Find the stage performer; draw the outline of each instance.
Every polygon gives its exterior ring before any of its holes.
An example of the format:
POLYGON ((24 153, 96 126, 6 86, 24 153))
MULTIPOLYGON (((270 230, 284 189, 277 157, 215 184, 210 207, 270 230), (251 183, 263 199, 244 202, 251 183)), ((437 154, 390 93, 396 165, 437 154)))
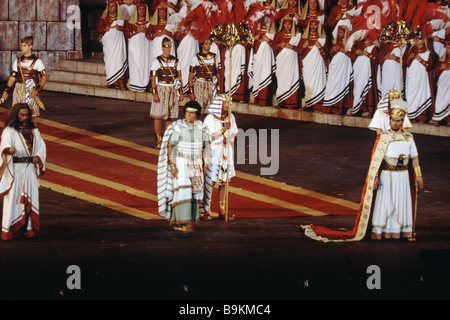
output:
POLYGON ((14 60, 12 66, 12 72, 9 78, 5 89, 2 95, 2 100, 4 101, 8 100, 9 92, 15 83, 15 88, 13 94, 12 106, 18 103, 27 103, 30 107, 32 111, 32 117, 39 116, 40 112, 39 108, 44 108, 42 103, 39 98, 39 93, 43 88, 47 81, 48 77, 42 60, 32 53, 33 37, 29 36, 21 39, 21 51, 24 55, 14 60))
POLYGON ((353 63, 353 75, 354 79, 353 84, 353 98, 352 115, 360 114, 364 117, 372 116, 375 111, 378 99, 378 92, 376 79, 378 66, 378 48, 376 44, 368 39, 362 39, 355 42, 351 52, 353 63))
POLYGON ((190 64, 192 56, 199 52, 200 45, 198 40, 192 34, 182 23, 182 22, 190 12, 191 6, 191 1, 187 1, 183 0, 181 3, 181 8, 178 12, 171 15, 168 22, 177 26, 175 34, 175 40, 178 44, 176 49, 177 53, 177 58, 179 59, 181 68, 182 79, 184 86, 184 93, 189 94, 189 82, 190 64))
POLYGON ((311 108, 317 112, 322 112, 322 108, 321 103, 324 97, 327 78, 327 67, 326 62, 328 55, 327 42, 325 32, 323 31, 321 23, 317 20, 310 20, 309 24, 302 36, 302 38, 298 46, 298 51, 301 64, 302 77, 305 85, 305 96, 302 102, 302 108, 311 108))
POLYGON ((447 40, 446 45, 446 51, 440 60, 436 68, 435 69, 435 73, 438 78, 435 105, 435 112, 430 123, 437 125, 445 121, 449 126, 450 122, 450 40, 447 40))
POLYGON ((123 31, 125 19, 122 11, 117 1, 113 0, 109 0, 107 3, 107 7, 102 15, 98 25, 97 30, 101 36, 101 40, 103 48, 105 68, 106 74, 107 88, 112 88, 116 86, 119 86, 121 90, 126 90, 125 80, 125 76, 128 66, 126 41, 123 31))
POLYGON ((170 55, 176 56, 176 48, 175 43, 173 39, 174 35, 169 25, 168 27, 169 12, 169 8, 167 4, 163 2, 158 4, 157 10, 154 13, 150 21, 150 25, 147 30, 146 33, 147 38, 152 41, 151 46, 150 55, 151 61, 162 54, 162 49, 161 43, 164 38, 168 38, 172 43, 170 55))
POLYGON ((154 59, 151 65, 151 82, 153 98, 151 106, 150 115, 154 120, 154 127, 156 138, 155 148, 160 148, 162 140, 162 121, 166 119, 166 129, 178 116, 179 112, 178 107, 180 102, 184 100, 183 86, 181 76, 181 70, 178 63, 178 59, 171 55, 172 47, 172 41, 167 37, 162 40, 162 48, 163 54, 154 59))
POLYGON ((409 119, 414 119, 422 123, 430 120, 434 111, 433 95, 432 91, 433 77, 433 58, 431 52, 427 49, 426 39, 415 42, 406 55, 406 67, 405 92, 406 100, 409 106, 408 115, 409 119))
POLYGON ((403 120, 407 112, 407 105, 405 101, 398 99, 393 101, 390 117, 390 130, 382 133, 378 136, 375 144, 358 213, 354 227, 349 230, 332 229, 313 225, 301 226, 305 231, 305 235, 313 239, 326 242, 359 241, 365 238, 368 226, 372 223, 372 228, 369 232, 374 240, 385 238, 394 239, 405 238, 411 241, 415 241, 415 205, 418 188, 423 189, 423 181, 420 168, 417 149, 412 134, 403 130, 403 120), (410 163, 414 171, 414 180, 415 188, 411 188, 410 176, 408 170, 410 163), (374 190, 377 190, 375 198, 374 190), (373 206, 373 214, 370 213, 373 206))
POLYGON ((323 112, 341 115, 346 113, 346 111, 351 109, 352 105, 351 85, 353 80, 353 70, 350 52, 346 52, 345 48, 347 37, 349 30, 347 26, 343 25, 338 25, 333 34, 333 44, 330 50, 331 61, 328 70, 327 82, 326 84, 323 105, 323 112))
POLYGON ((150 23, 149 13, 147 5, 143 3, 136 5, 136 9, 133 12, 129 20, 125 23, 124 32, 128 39, 128 51, 129 73, 129 77, 130 81, 129 85, 129 89, 133 91, 142 92, 146 91, 150 80, 150 65, 152 61, 150 58, 151 40, 147 39, 145 33, 150 23))
POLYGON ((337 25, 339 21, 344 20, 351 18, 347 13, 355 8, 353 4, 353 0, 338 0, 337 4, 331 8, 330 14, 328 16, 326 21, 326 25, 333 30, 337 25))
POLYGON ((168 219, 175 230, 187 232, 193 231, 194 223, 198 220, 200 202, 208 210, 210 196, 208 192, 212 189, 205 186, 211 182, 208 178, 210 174, 206 149, 210 143, 210 137, 207 127, 198 119, 201 114, 201 107, 196 101, 189 101, 185 106, 185 114, 184 119, 179 119, 168 127, 164 135, 158 161, 158 194, 159 214, 168 219))
MULTIPOLYGON (((391 102, 395 100, 400 99, 400 92, 396 90, 390 90, 380 101, 377 105, 377 107, 372 119, 368 127, 372 130, 377 132, 377 136, 381 133, 390 129, 390 122, 389 116, 391 112, 391 102)), ((406 114, 403 121, 404 129, 412 128, 411 122, 406 114)))
POLYGON ((216 54, 210 51, 212 42, 209 38, 200 44, 201 51, 191 57, 190 63, 189 78, 188 78, 190 90, 190 94, 189 96, 191 101, 196 101, 202 106, 202 114, 206 113, 206 108, 212 101, 212 100, 219 90, 219 62, 216 54))
POLYGON ((404 83, 400 84, 400 55, 404 55, 406 47, 403 48, 403 52, 400 52, 400 49, 396 43, 386 42, 381 45, 379 58, 380 60, 380 70, 381 74, 377 75, 378 87, 379 88, 381 97, 383 97, 392 89, 400 91, 404 83))
MULTIPOLYGON (((281 25, 281 21, 284 17, 288 16, 293 19, 295 19, 296 26, 299 30, 301 28, 300 23, 302 11, 302 5, 300 0, 286 0, 277 11, 276 20, 276 25, 279 29, 281 25)), ((275 5, 276 1, 273 5, 274 7, 275 5)))
POLYGON ((325 20, 326 16, 324 10, 323 4, 322 4, 317 0, 307 0, 307 1, 305 5, 302 10, 302 12, 300 16, 300 21, 298 22, 302 29, 305 30, 308 26, 311 20, 318 20, 320 23, 322 29, 325 25, 326 21, 325 20))
POLYGON ((3 240, 10 240, 25 234, 29 238, 34 237, 39 229, 39 182, 38 177, 45 172, 46 150, 46 146, 35 124, 31 119, 32 112, 30 107, 25 103, 18 103, 12 107, 1 136, 0 152, 1 156, 0 165, 1 170, 0 187, 0 194, 3 198, 3 206, 2 229, 1 236, 3 240))
MULTIPOLYGON (((230 97, 224 94, 219 94, 214 98, 212 103, 208 107, 209 114, 204 121, 204 125, 207 126, 211 136, 211 154, 210 158, 211 174, 211 191, 217 183, 218 185, 219 210, 218 215, 218 219, 224 219, 226 215, 227 203, 227 185, 235 174, 233 150, 233 143, 238 131, 234 115, 230 112, 231 104, 230 97)), ((236 217, 232 215, 228 218, 231 220, 236 217)), ((205 213, 205 217, 208 217, 210 213, 205 213)), ((212 200, 210 204, 212 207, 212 200)))
POLYGON ((299 108, 300 69, 299 58, 296 50, 301 38, 301 33, 299 33, 296 27, 296 20, 287 15, 281 21, 280 29, 275 35, 272 45, 276 59, 276 77, 277 81, 276 98, 276 108, 284 107, 290 109, 299 108))
POLYGON ((275 89, 276 67, 276 62, 274 52, 271 46, 272 42, 274 39, 274 34, 270 32, 270 24, 263 21, 259 24, 257 31, 254 35, 254 45, 251 50, 248 70, 249 78, 249 88, 253 95, 254 102, 261 106, 272 106, 272 100, 275 89))

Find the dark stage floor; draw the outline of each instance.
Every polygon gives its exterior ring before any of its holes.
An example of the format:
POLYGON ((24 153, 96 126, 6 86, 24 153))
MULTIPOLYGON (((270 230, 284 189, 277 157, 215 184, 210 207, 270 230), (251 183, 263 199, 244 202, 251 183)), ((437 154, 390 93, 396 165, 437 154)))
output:
MULTIPOLYGON (((321 243, 306 238, 297 226, 311 223, 339 227, 352 227, 355 216, 302 216, 286 218, 243 218, 228 222, 220 221, 199 222, 194 233, 186 234, 175 233, 164 220, 144 220, 44 188, 40 192, 40 235, 34 239, 19 239, 0 243, 0 299, 137 299, 160 300, 245 300, 374 299, 448 299, 450 295, 450 254, 449 181, 450 139, 445 137, 414 135, 419 151, 425 187, 419 194, 417 225, 417 242, 395 241, 340 243, 321 243), (81 289, 68 289, 67 282, 72 273, 67 267, 77 265, 81 275, 81 289), (379 267, 381 289, 369 289, 367 283, 373 280, 370 265, 379 267)), ((279 129, 279 171, 267 178, 346 200, 359 203, 376 133, 367 129, 332 126, 236 114, 238 126, 243 129, 279 129)), ((152 147, 154 139, 148 104, 48 92, 44 92, 41 97, 47 107, 40 117, 152 147)), ((256 175, 266 166, 259 160, 257 164, 237 164, 237 170, 256 175)), ((10 107, 10 99, 3 107, 10 107)))

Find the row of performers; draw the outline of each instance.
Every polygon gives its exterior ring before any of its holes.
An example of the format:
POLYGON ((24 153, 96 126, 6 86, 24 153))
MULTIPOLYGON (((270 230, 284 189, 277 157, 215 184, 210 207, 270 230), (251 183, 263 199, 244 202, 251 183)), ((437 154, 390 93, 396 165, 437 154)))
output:
POLYGON ((400 72, 400 49, 393 43, 381 44, 364 40, 354 42, 350 51, 346 47, 348 34, 351 28, 342 16, 329 15, 337 21, 330 38, 325 31, 323 15, 311 14, 312 2, 306 19, 300 20, 287 9, 277 11, 286 15, 272 24, 261 24, 254 36, 254 46, 236 44, 232 50, 231 73, 229 51, 223 46, 213 42, 206 48, 188 33, 170 27, 168 23, 171 7, 165 4, 158 5, 151 18, 147 4, 137 4, 127 20, 120 5, 114 1, 110 1, 98 25, 102 40, 108 86, 118 85, 125 91, 126 76, 127 70, 129 75, 129 90, 146 91, 149 87, 151 73, 162 66, 155 59, 162 54, 161 40, 166 36, 173 42, 171 56, 177 57, 180 70, 182 91, 205 106, 213 95, 211 91, 195 94, 194 83, 208 81, 214 83, 213 87, 219 91, 228 93, 230 87, 233 100, 256 103, 260 105, 312 110, 325 113, 372 116, 380 99, 393 89, 403 91, 409 106, 409 118, 422 122, 431 120, 436 124, 448 120, 450 113, 449 100, 449 40, 418 41, 403 50, 402 54, 404 70, 400 72), (400 89, 401 73, 406 75, 400 89))

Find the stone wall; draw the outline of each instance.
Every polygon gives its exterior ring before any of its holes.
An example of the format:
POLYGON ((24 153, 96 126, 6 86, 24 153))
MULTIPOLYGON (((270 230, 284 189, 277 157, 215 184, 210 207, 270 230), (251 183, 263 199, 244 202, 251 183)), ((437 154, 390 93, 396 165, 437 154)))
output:
POLYGON ((20 39, 31 34, 34 38, 33 52, 41 58, 48 72, 58 67, 59 60, 64 59, 79 59, 83 58, 82 49, 81 29, 74 27, 74 23, 75 12, 67 9, 72 5, 80 7, 80 0, 0 0, 0 28, 2 35, 0 38, 0 80, 7 80, 11 72, 11 65, 17 56, 21 56, 20 47, 20 39))

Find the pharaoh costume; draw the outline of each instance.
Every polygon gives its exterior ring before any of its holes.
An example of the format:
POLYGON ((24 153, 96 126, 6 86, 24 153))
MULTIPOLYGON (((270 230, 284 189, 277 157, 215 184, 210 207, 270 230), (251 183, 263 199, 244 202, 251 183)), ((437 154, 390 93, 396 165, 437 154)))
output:
POLYGON ((35 128, 31 130, 25 128, 20 132, 12 127, 6 127, 2 132, 0 148, 1 157, 0 164, 1 171, 0 190, 0 194, 3 198, 3 207, 2 230, 1 235, 3 240, 9 240, 17 236, 22 228, 26 228, 26 237, 33 237, 39 229, 39 184, 38 177, 45 172, 46 146, 40 135, 39 130, 35 128), (4 153, 5 149, 12 147, 16 149, 15 155, 8 155, 4 153), (33 164, 31 161, 34 156, 39 157, 42 167, 39 167, 38 163, 33 164))
POLYGON ((133 91, 144 92, 149 84, 150 76, 150 67, 152 60, 150 60, 151 41, 147 39, 145 33, 150 23, 149 18, 148 8, 146 4, 138 4, 132 14, 128 22, 125 23, 125 29, 124 31, 128 39, 128 52, 129 74, 129 89, 133 91), (140 7, 145 7, 145 16, 138 20, 138 11, 140 7))
POLYGON ((429 121, 434 111, 431 85, 433 80, 432 67, 433 61, 431 52, 427 48, 425 41, 420 44, 421 45, 415 44, 407 54, 406 61, 405 95, 409 106, 408 111, 408 118, 420 121, 429 121), (422 59, 418 61, 417 56, 422 59))
POLYGON ((209 207, 209 201, 211 189, 210 172, 203 173, 204 161, 204 149, 210 144, 210 138, 207 127, 197 120, 193 124, 189 123, 183 119, 173 123, 165 130, 158 161, 158 183, 157 181, 158 195, 159 215, 169 219, 172 225, 194 222, 198 219, 199 213, 199 204, 203 202, 203 207, 207 211, 209 207), (173 161, 178 171, 177 177, 174 178, 170 169, 169 159, 173 161), (168 146, 170 143, 174 148, 171 156, 168 153, 168 146))
POLYGON ((353 80, 353 72, 352 63, 349 52, 345 52, 345 46, 348 30, 347 26, 339 25, 333 35, 333 45, 330 50, 331 62, 329 66, 323 104, 323 112, 326 113, 343 114, 352 107, 351 84, 353 80), (339 31, 341 31, 342 39, 338 35, 339 31))
POLYGON ((217 78, 218 73, 219 63, 216 54, 211 52, 205 53, 199 52, 192 56, 190 62, 190 69, 191 77, 193 77, 193 88, 192 88, 196 101, 202 106, 202 113, 206 113, 206 108, 212 101, 215 95, 217 95, 219 85, 218 76, 217 78))
MULTIPOLYGON (((400 129, 398 132, 388 131, 378 135, 374 146, 369 168, 361 199, 360 206, 353 228, 348 230, 336 229, 313 225, 302 225, 306 236, 318 241, 329 242, 359 241, 364 239, 368 228, 371 222, 373 227, 372 232, 378 239, 382 234, 387 238, 398 238, 402 235, 407 238, 413 237, 414 214, 416 197, 415 189, 410 187, 410 176, 408 170, 408 164, 412 162, 411 159, 418 157, 417 149, 412 135, 400 129), (374 185, 375 179, 380 172, 380 185, 375 194, 374 185)), ((420 168, 415 167, 415 173, 420 176, 420 168)), ((398 109, 394 108, 391 114, 396 114, 398 109)), ((406 110, 402 109, 401 113, 406 114, 406 110)))
MULTIPOLYGON (((372 119, 368 127, 375 132, 378 128, 382 132, 390 130, 389 116, 391 111, 390 98, 389 99, 390 94, 395 93, 399 94, 399 92, 395 90, 392 90, 386 94, 380 101, 377 105, 377 107, 372 119)), ((405 115, 403 125, 403 129, 411 128, 412 126, 410 121, 407 115, 405 115)))
POLYGON ((211 142, 211 154, 210 158, 211 174, 211 179, 213 182, 224 183, 229 182, 231 178, 235 176, 233 148, 233 142, 238 132, 238 130, 234 116, 230 111, 228 115, 222 116, 222 108, 223 100, 228 98, 223 94, 219 94, 214 98, 212 103, 208 107, 209 114, 204 121, 204 125, 207 127, 212 137, 216 132, 223 132, 220 136, 211 142), (224 129, 225 124, 229 119, 231 122, 231 129, 224 129))
POLYGON ((13 94, 12 106, 18 103, 27 103, 30 107, 33 113, 33 116, 40 116, 39 103, 29 95, 34 90, 38 89, 39 76, 43 77, 47 74, 43 63, 41 59, 34 55, 28 57, 22 56, 13 62, 11 77, 16 78, 15 87, 13 94))
POLYGON ((122 29, 124 25, 125 19, 121 9, 117 2, 112 0, 107 3, 111 2, 115 3, 117 8, 117 12, 116 16, 110 16, 107 7, 102 15, 97 30, 102 36, 101 40, 103 48, 106 77, 107 85, 120 85, 122 89, 125 89, 125 84, 124 79, 125 73, 128 67, 127 52, 125 37, 122 29), (108 26, 110 27, 109 31, 105 31, 108 26))
POLYGON ((301 105, 305 108, 311 107, 317 111, 321 111, 322 108, 319 103, 323 100, 327 81, 327 69, 326 60, 328 53, 326 49, 327 43, 325 32, 324 32, 320 23, 316 20, 311 20, 303 35, 298 47, 301 63, 302 76, 305 87, 305 96, 301 105), (310 32, 310 28, 312 23, 318 24, 318 28, 317 32, 313 33, 310 32), (319 41, 320 47, 316 46, 316 41, 319 41), (305 49, 304 45, 307 41, 308 44, 305 49))

